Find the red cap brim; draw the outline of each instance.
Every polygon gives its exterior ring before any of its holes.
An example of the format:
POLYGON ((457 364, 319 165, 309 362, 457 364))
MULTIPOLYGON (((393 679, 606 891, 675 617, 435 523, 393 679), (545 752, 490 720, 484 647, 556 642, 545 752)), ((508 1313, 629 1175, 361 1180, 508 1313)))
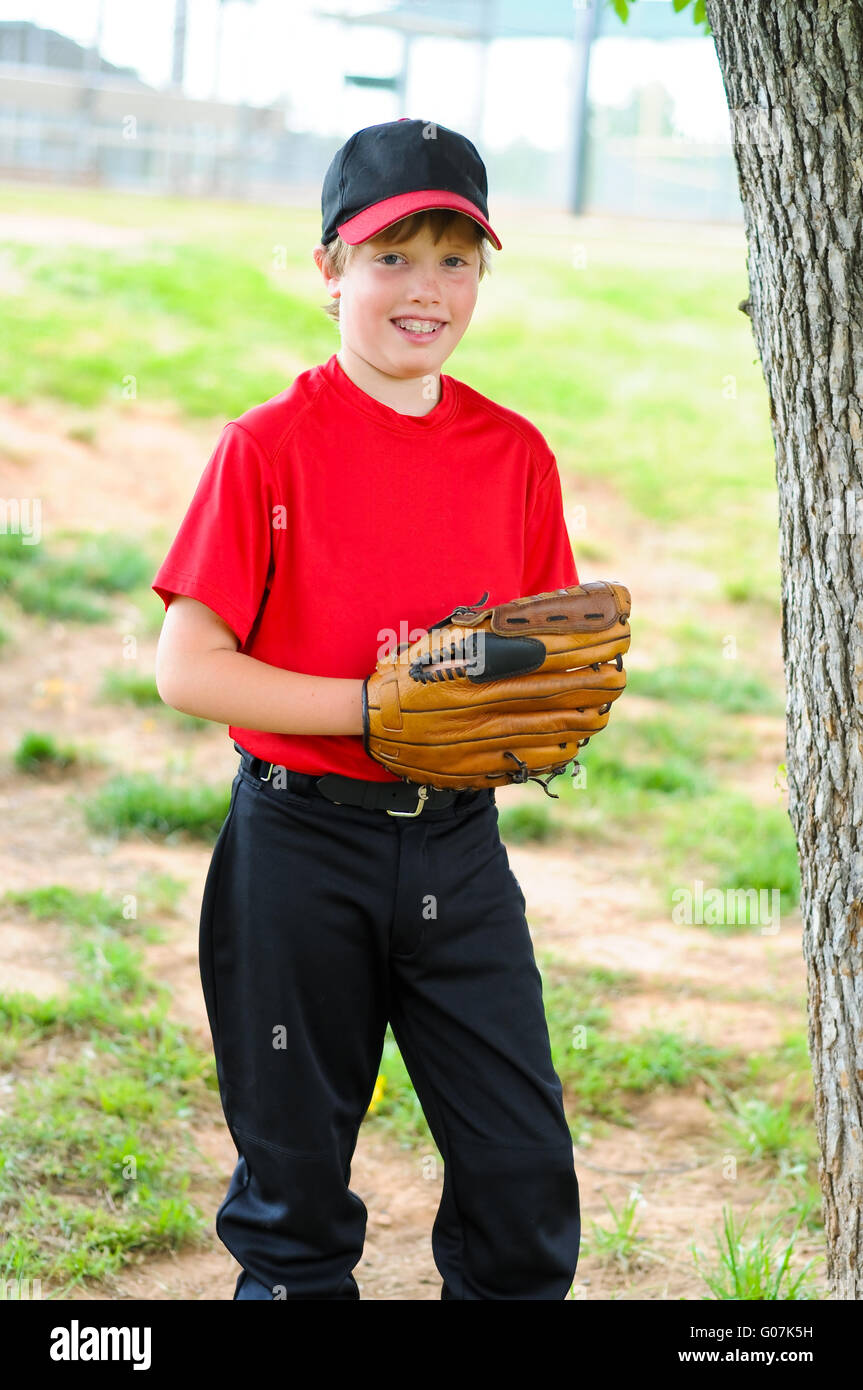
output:
POLYGON ((460 195, 441 190, 420 190, 399 195, 384 200, 361 212, 338 227, 339 236, 350 245, 360 244, 412 213, 437 208, 448 208, 465 214, 481 225, 487 233, 496 249, 502 249, 502 244, 490 224, 476 205, 460 195))

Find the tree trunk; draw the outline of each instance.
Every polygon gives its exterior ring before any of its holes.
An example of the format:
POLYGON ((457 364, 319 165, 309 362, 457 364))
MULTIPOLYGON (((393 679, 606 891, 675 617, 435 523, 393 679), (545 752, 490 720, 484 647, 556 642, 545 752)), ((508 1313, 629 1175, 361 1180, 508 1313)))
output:
POLYGON ((787 691, 786 761, 790 816, 797 840, 802 884, 803 947, 808 976, 809 1032, 831 1297, 856 1300, 863 1290, 863 929, 863 464, 863 266, 860 253, 863 236, 863 0, 707 0, 707 10, 728 100, 748 245, 749 312, 769 397, 779 499, 783 651, 787 691))

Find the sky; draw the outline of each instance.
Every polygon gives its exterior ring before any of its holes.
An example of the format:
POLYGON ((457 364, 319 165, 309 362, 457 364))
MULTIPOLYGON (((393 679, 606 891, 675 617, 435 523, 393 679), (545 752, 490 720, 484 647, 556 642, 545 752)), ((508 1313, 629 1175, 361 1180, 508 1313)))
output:
MULTIPOLYGON (((373 0, 231 0, 222 7, 222 39, 218 89, 219 99, 263 105, 278 99, 289 102, 290 126, 332 136, 401 115, 431 119, 460 130, 487 148, 504 148, 520 137, 543 149, 565 148, 570 116, 572 47, 563 40, 502 40, 489 47, 485 112, 482 127, 475 127, 478 56, 477 45, 434 39, 414 41, 406 110, 398 109, 395 95, 345 85, 344 72, 391 75, 400 68, 401 38, 382 29, 366 30, 320 17, 316 11, 383 8, 373 0)), ((684 37, 663 42, 608 38, 597 41, 592 52, 589 92, 591 101, 617 106, 626 104, 634 87, 654 78, 663 82, 674 98, 674 125, 682 138, 730 143, 729 113, 713 43, 684 37)), ((135 67, 143 80, 159 88, 170 80, 174 0, 103 0, 102 56, 118 65, 135 67)), ((99 0, 0 0, 0 19, 27 19, 90 45, 97 31, 99 0)), ((218 0, 188 0, 186 91, 189 96, 208 98, 214 96, 218 0)), ((680 15, 682 35, 691 29, 691 15, 680 15)))

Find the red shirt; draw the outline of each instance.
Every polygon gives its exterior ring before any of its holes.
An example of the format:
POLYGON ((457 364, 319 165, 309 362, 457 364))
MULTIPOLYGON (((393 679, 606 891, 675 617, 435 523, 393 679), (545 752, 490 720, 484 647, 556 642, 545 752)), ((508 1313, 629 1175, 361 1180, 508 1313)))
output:
MULTIPOLYGON (((352 382, 334 356, 300 374, 289 388, 225 425, 172 544, 151 585, 167 608, 172 594, 188 595, 207 605, 234 630, 243 653, 276 667, 327 677, 365 678, 388 649, 419 636, 458 605, 476 604, 488 590, 485 607, 579 582, 565 523, 556 460, 539 430, 525 418, 442 372, 440 401, 424 416, 407 416, 373 398, 352 382)), ((364 752, 362 735, 290 735, 229 726, 230 737, 260 758, 308 774, 335 772, 367 780, 400 780, 364 752)))

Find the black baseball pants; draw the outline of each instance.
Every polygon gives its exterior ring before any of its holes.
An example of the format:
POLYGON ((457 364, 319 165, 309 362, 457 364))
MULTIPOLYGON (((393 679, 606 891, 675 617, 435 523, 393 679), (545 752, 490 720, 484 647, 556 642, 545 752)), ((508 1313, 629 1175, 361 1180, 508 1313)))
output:
POLYGON ((253 777, 241 761, 206 879, 200 922, 200 965, 224 1112, 239 1158, 216 1217, 216 1233, 242 1266, 233 1299, 359 1299, 353 1271, 363 1251, 367 1209, 348 1184, 358 1132, 374 1092, 388 1020, 444 1163, 443 1191, 431 1238, 434 1260, 442 1278, 441 1299, 564 1300, 574 1279, 580 1240, 579 1192, 560 1082, 553 1068, 539 976, 525 914, 525 900, 500 840, 494 790, 463 794, 451 806, 407 818, 332 802, 253 777))

